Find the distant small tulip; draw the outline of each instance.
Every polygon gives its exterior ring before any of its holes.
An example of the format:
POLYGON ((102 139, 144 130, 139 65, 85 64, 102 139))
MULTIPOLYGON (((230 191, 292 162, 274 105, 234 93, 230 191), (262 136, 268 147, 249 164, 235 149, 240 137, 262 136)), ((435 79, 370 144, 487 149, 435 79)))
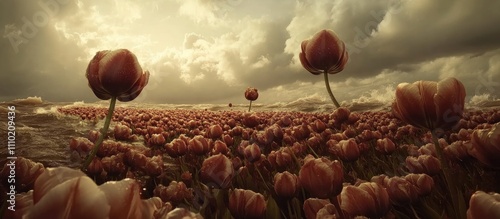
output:
POLYGON ((412 84, 404 83, 398 85, 396 89, 396 99, 392 106, 393 113, 402 120, 417 127, 433 130, 437 128, 448 129, 454 126, 461 119, 464 108, 464 102, 466 94, 464 86, 460 81, 454 78, 448 78, 439 82, 427 81, 417 81, 412 84))
POLYGON ((132 129, 125 125, 121 124, 116 124, 114 128, 114 136, 116 140, 125 140, 125 141, 130 139, 132 135, 132 129))
POLYGON ((146 71, 144 73, 134 54, 125 49, 120 49, 112 51, 109 50, 99 51, 90 62, 87 68, 86 76, 89 84, 94 93, 99 99, 106 100, 115 97, 120 101, 126 102, 135 99, 141 92, 148 82, 150 72, 146 71))
POLYGON ((309 155, 304 159, 304 164, 301 168, 299 172, 299 179, 300 183, 305 190, 310 193, 311 197, 322 198, 328 198, 333 197, 337 195, 342 191, 343 177, 343 173, 342 164, 336 160, 332 161, 326 158, 318 158, 316 159, 309 155))
POLYGON ((185 141, 180 139, 181 138, 176 138, 169 143, 165 144, 165 148, 168 155, 173 158, 176 158, 180 156, 184 156, 187 152, 188 150, 188 146, 185 141))
POLYGON ((245 147, 243 152, 245 157, 249 162, 253 162, 258 161, 261 157, 261 152, 260 148, 257 144, 253 143, 245 147))
POLYGON ((497 218, 500 218, 500 194, 496 193, 486 193, 482 191, 476 191, 471 197, 469 203, 469 208, 467 211, 467 218, 470 219, 497 218))
POLYGON ((204 155, 208 153, 211 149, 209 140, 200 135, 198 135, 194 137, 189 141, 188 148, 189 152, 195 155, 204 155))
POLYGON ((259 193, 254 192, 250 190, 239 189, 235 189, 230 192, 229 199, 229 203, 228 207, 231 214, 234 218, 249 219, 256 219, 263 218, 266 211, 266 207, 267 205, 263 195, 259 193))

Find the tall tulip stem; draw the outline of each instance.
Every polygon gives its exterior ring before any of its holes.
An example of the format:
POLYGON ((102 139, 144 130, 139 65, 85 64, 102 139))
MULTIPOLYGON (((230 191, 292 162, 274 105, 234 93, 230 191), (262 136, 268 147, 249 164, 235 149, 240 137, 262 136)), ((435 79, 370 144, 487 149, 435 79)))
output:
POLYGON ((250 112, 252 104, 252 103, 251 99, 250 102, 248 112, 250 112))
POLYGON ((330 87, 329 83, 328 74, 326 70, 325 70, 323 74, 324 74, 324 79, 327 90, 332 101, 337 108, 341 107, 340 106, 333 94, 330 87))
POLYGON ((85 171, 88 167, 91 162, 94 158, 105 137, 107 134, 110 124, 113 114, 116 103, 116 97, 112 97, 110 103, 110 104, 107 115, 105 119, 104 127, 101 131, 101 136, 100 134, 99 138, 92 149, 91 153, 90 153, 85 161, 82 166, 82 171, 85 171))

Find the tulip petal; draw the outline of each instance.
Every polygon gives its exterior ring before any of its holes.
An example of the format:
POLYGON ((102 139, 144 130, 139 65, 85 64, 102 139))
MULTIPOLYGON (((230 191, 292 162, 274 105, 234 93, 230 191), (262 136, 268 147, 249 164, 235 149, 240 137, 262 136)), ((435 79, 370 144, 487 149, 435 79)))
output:
POLYGON ((130 179, 125 179, 120 181, 113 181, 107 182, 99 186, 106 196, 108 202, 111 207, 109 214, 110 218, 142 218, 142 202, 140 196, 140 187, 134 180, 130 179))
POLYGON ((437 84, 436 82, 428 81, 418 81, 417 83, 416 81, 418 88, 419 86, 420 96, 421 97, 420 104, 422 105, 425 115, 426 116, 421 118, 425 119, 425 127, 430 128, 428 129, 433 129, 436 121, 436 106, 434 103, 434 95, 436 94, 437 88, 437 84))
POLYGON ((107 202, 104 194, 91 179, 86 176, 81 176, 79 177, 75 177, 51 188, 30 210, 23 218, 44 218, 61 219, 70 218, 74 219, 103 218, 108 218, 109 211, 110 207, 107 202))
POLYGON ((141 68, 135 55, 129 51, 125 49, 118 49, 120 50, 109 51, 99 62, 99 79, 103 87, 112 95, 118 96, 131 89, 136 82, 141 79, 142 68, 141 68))
POLYGON ((402 83, 397 86, 396 91, 396 109, 402 120, 408 123, 418 127, 426 127, 424 122, 421 121, 421 119, 425 118, 425 112, 423 108, 420 93, 418 86, 414 83, 415 84, 402 83))
POLYGON ((317 69, 311 66, 311 65, 306 58, 305 53, 306 48, 308 43, 308 40, 304 40, 301 44, 302 51, 299 55, 299 59, 300 59, 302 65, 306 70, 315 75, 318 75, 322 73, 323 71, 319 69, 317 69))
POLYGON ((466 94, 464 86, 460 81, 454 78, 448 78, 437 83, 437 91, 434 97, 434 103, 436 107, 437 119, 437 124, 442 124, 443 128, 450 128, 454 125, 461 119, 464 108, 464 103, 466 94))
POLYGON ((131 88, 131 89, 119 95, 117 98, 119 101, 126 102, 133 100, 141 93, 143 89, 148 83, 150 74, 149 71, 145 71, 141 76, 141 77, 131 88))
POLYGON ((34 184, 33 200, 34 204, 35 204, 53 188, 56 186, 74 178, 86 176, 83 172, 73 169, 66 167, 60 167, 56 168, 47 168, 37 179, 34 184))

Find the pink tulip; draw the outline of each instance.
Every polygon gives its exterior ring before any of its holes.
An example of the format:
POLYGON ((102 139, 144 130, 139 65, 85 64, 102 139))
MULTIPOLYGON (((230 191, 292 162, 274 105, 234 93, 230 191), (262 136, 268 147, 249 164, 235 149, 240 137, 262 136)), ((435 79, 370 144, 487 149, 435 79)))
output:
POLYGON ((126 49, 120 49, 112 51, 108 50, 97 52, 93 59, 90 62, 87 68, 86 76, 90 87, 99 99, 106 100, 115 97, 120 101, 126 102, 135 99, 141 92, 148 82, 149 76, 149 71, 144 72, 139 64, 135 55, 126 49))
POLYGON ((123 140, 125 141, 130 139, 132 135, 132 129, 125 125, 121 124, 116 124, 114 128, 114 136, 116 140, 123 140))
POLYGON ((164 202, 170 202, 174 204, 178 204, 182 202, 186 199, 188 199, 188 200, 193 198, 193 189, 188 189, 185 183, 183 182, 171 181, 168 186, 159 185, 154 189, 153 193, 158 197, 164 202))
POLYGON ((306 219, 316 219, 317 217, 318 211, 320 210, 327 205, 331 203, 326 199, 309 198, 305 200, 303 204, 303 210, 306 217, 306 219))
POLYGON ((376 149, 384 154, 389 155, 393 153, 395 151, 396 147, 392 140, 391 140, 388 138, 384 138, 382 139, 378 139, 376 145, 376 149))
POLYGON ((396 98, 393 104, 393 113, 402 120, 417 127, 433 130, 439 128, 448 129, 455 125, 461 118, 464 107, 464 102, 466 94, 463 84, 458 80, 454 78, 448 78, 439 82, 427 81, 417 81, 412 84, 404 83, 398 85, 396 89, 396 98))
POLYGON ((244 154, 244 156, 248 161, 254 163, 252 162, 258 161, 261 157, 261 152, 260 148, 257 144, 253 143, 245 147, 243 152, 244 154))

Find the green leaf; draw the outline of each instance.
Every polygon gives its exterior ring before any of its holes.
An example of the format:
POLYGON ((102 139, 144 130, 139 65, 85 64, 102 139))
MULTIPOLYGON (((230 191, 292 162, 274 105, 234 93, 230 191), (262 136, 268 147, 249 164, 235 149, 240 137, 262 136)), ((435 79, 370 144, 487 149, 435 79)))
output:
POLYGON ((266 218, 281 218, 280 211, 280 209, 278 205, 274 199, 273 200, 272 196, 269 196, 268 201, 267 199, 266 214, 266 218))

